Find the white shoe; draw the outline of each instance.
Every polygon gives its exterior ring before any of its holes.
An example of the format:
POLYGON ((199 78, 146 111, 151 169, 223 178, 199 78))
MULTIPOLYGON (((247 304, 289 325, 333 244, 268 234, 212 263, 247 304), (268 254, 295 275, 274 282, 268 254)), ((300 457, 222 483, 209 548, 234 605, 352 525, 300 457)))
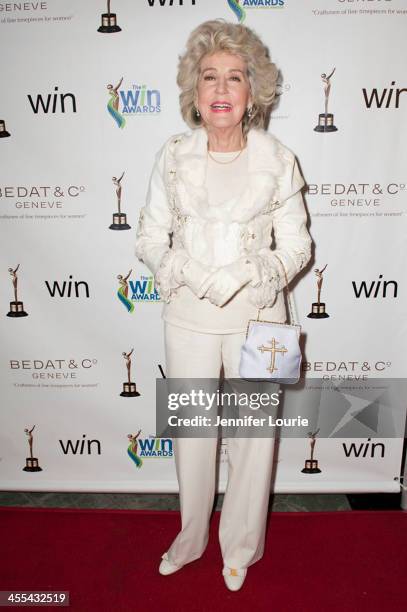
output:
POLYGON ((222 571, 224 578, 225 583, 228 589, 232 591, 238 591, 242 586, 246 577, 247 572, 247 568, 230 568, 225 566, 222 571))
POLYGON ((182 567, 184 566, 177 566, 173 564, 169 561, 167 552, 165 552, 162 556, 162 560, 159 567, 159 573, 162 575, 168 575, 173 573, 177 571, 182 567))

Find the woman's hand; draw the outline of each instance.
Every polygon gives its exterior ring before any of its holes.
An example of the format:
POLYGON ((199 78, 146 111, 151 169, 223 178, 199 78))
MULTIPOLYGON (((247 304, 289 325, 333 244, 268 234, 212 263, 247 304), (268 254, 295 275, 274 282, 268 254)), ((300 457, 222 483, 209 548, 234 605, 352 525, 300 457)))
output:
POLYGON ((181 284, 186 284, 198 298, 202 298, 204 294, 202 290, 202 286, 211 275, 213 270, 213 269, 203 265, 191 258, 188 258, 182 266, 182 268, 178 273, 178 278, 184 282, 181 284))
POLYGON ((220 307, 224 305, 239 290, 253 279, 254 270, 252 261, 246 257, 243 257, 231 264, 221 267, 210 275, 203 283, 200 288, 200 296, 204 296, 213 304, 220 307))

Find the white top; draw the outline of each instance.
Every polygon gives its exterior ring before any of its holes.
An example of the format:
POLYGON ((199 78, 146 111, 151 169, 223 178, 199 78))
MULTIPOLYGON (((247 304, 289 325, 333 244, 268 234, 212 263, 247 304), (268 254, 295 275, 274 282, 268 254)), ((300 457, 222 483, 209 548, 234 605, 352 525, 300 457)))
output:
MULTIPOLYGON (((249 302, 247 295, 247 287, 243 287, 234 297, 221 307, 214 305, 206 298, 198 298, 187 285, 182 285, 169 303, 165 303, 162 314, 162 318, 169 323, 204 333, 215 333, 220 334, 241 332, 246 331, 248 320, 257 317, 258 309, 249 302)), ((248 157, 247 146, 235 160, 227 164, 217 163, 208 155, 207 171, 205 184, 208 191, 208 205, 213 206, 221 206, 225 200, 239 196, 246 186, 248 178, 248 157)), ((236 157, 239 152, 216 152, 210 151, 211 156, 221 161, 225 161, 236 157)))

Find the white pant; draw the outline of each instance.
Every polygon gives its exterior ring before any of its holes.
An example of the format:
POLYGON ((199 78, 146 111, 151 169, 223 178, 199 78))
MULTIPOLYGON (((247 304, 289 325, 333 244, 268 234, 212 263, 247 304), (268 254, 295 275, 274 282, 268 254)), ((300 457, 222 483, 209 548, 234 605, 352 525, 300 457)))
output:
MULTIPOLYGON (((219 539, 224 565, 233 568, 245 568, 259 560, 264 552, 265 531, 269 499, 274 443, 274 438, 228 438, 228 480, 222 508, 219 529, 219 539)), ((182 528, 168 550, 168 558, 174 565, 183 565, 200 557, 206 548, 209 535, 209 521, 214 501, 216 468, 217 438, 174 438, 175 465, 178 479, 182 528)), ((225 378, 237 378, 241 347, 245 340, 245 333, 219 334, 200 333, 164 322, 166 365, 166 377, 171 378, 218 378, 223 362, 225 378)))

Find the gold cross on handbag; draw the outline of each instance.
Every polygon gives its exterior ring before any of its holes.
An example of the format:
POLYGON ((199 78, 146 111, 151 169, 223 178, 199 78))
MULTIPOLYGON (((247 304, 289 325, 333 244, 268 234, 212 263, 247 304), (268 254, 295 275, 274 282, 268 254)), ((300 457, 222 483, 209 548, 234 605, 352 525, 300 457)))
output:
POLYGON ((252 380, 262 380, 281 383, 294 384, 299 381, 302 356, 299 342, 301 331, 301 326, 295 322, 294 310, 289 291, 287 274, 282 260, 275 254, 283 269, 286 283, 285 287, 289 309, 290 323, 284 323, 264 320, 260 320, 260 309, 258 309, 257 319, 250 319, 247 326, 245 342, 241 349, 241 357, 239 369, 239 374, 241 378, 252 380))

